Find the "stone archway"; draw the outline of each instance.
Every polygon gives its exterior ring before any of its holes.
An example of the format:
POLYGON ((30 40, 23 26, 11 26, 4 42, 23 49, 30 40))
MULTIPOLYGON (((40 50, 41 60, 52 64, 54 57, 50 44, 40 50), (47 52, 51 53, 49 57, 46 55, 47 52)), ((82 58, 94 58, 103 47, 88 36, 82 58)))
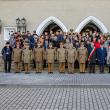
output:
POLYGON ((100 20, 93 16, 90 16, 88 17, 81 22, 76 29, 75 32, 80 33, 85 26, 89 23, 92 23, 98 27, 102 33, 107 33, 108 31, 106 27, 104 25, 100 20))
POLYGON ((64 32, 68 32, 68 31, 65 25, 57 18, 53 16, 51 16, 49 17, 42 22, 38 27, 36 31, 37 35, 41 36, 40 35, 42 34, 46 27, 52 23, 54 23, 58 25, 62 30, 64 32))

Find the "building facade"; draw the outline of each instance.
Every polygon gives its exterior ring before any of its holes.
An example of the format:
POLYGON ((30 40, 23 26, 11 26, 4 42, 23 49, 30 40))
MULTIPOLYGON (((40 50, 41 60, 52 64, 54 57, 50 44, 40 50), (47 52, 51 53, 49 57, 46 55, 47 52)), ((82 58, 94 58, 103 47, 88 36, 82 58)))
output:
POLYGON ((86 29, 88 28, 92 30, 96 30, 102 33, 106 33, 110 31, 110 17, 109 13, 110 7, 110 0, 0 0, 0 17, 1 21, 0 40, 0 51, 4 44, 9 38, 9 32, 13 31, 12 30, 17 31, 16 20, 18 17, 21 18, 25 17, 27 22, 27 31, 28 29, 31 33, 34 30, 36 30, 37 34, 40 35, 46 30, 50 29, 52 30, 56 30, 60 28, 62 31, 67 32, 68 32, 68 30, 72 28, 75 31, 79 33, 80 33, 86 29))

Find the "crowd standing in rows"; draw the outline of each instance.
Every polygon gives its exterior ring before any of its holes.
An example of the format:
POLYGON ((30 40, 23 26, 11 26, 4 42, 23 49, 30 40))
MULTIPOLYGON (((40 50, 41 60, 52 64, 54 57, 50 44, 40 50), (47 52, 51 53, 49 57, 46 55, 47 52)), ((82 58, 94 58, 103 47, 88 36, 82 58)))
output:
POLYGON ((44 32, 42 35, 38 36, 34 30, 32 35, 29 31, 20 33, 21 32, 15 32, 10 35, 10 39, 6 43, 6 44, 2 50, 2 56, 3 54, 5 72, 11 72, 11 65, 12 61, 14 62, 15 70, 16 74, 22 71, 23 70, 27 73, 31 72, 30 71, 30 64, 33 64, 33 68, 35 68, 37 74, 42 72, 44 68, 48 67, 48 73, 53 73, 54 71, 54 66, 55 62, 58 62, 59 66, 58 72, 63 73, 65 72, 65 67, 69 68, 68 69, 68 73, 75 73, 75 68, 79 67, 80 73, 85 73, 85 67, 89 68, 89 73, 95 73, 96 71, 95 67, 97 63, 99 66, 100 73, 104 73, 104 68, 106 64, 108 67, 108 71, 110 74, 110 37, 108 33, 103 34, 96 31, 92 32, 93 31, 87 31, 83 34, 75 33, 71 31, 67 33, 63 32, 61 30, 54 33, 52 31, 48 32, 44 32), (22 64, 22 68, 20 68, 21 66, 22 64))

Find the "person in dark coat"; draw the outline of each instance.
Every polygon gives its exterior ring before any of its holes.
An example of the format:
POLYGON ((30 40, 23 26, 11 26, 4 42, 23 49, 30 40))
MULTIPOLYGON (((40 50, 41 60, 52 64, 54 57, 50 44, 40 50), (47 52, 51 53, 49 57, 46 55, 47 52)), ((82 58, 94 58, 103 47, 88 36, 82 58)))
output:
POLYGON ((101 47, 97 49, 97 57, 99 65, 100 73, 104 73, 104 66, 106 62, 107 53, 106 48, 105 49, 102 43, 100 46, 101 47))
MULTIPOLYGON (((80 43, 77 41, 76 40, 74 44, 73 44, 76 49, 76 50, 80 47, 80 43)), ((77 68, 78 70, 79 66, 79 63, 77 58, 74 65, 76 69, 77 68)))
POLYGON ((34 47, 34 43, 35 43, 34 39, 34 35, 30 35, 29 40, 30 49, 33 49, 34 47))
MULTIPOLYGON (((90 55, 91 49, 91 43, 88 39, 85 43, 85 48, 86 46, 88 53, 88 57, 90 55)), ((86 68, 88 68, 88 63, 89 63, 87 59, 86 64, 86 68)))
POLYGON ((11 67, 12 55, 12 51, 13 51, 12 47, 11 47, 9 42, 6 42, 6 44, 4 48, 3 47, 1 54, 2 52, 4 63, 5 72, 8 73, 6 72, 10 73, 11 67))
POLYGON ((95 65, 96 65, 96 50, 93 52, 94 49, 95 47, 93 42, 92 41, 90 46, 88 50, 88 53, 90 57, 90 55, 92 56, 88 60, 89 61, 89 73, 95 73, 95 65), (93 55, 92 52, 93 52, 93 55), (92 55, 91 55, 92 54, 92 55))
POLYGON ((58 31, 57 34, 57 39, 58 45, 57 44, 58 49, 60 46, 60 42, 63 42, 64 40, 64 36, 62 31, 58 31))

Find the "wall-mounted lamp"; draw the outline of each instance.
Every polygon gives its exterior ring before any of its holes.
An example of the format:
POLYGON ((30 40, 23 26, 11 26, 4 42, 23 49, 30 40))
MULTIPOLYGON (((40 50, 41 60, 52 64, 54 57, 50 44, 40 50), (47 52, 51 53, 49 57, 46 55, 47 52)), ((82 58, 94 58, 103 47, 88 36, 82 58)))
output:
POLYGON ((26 19, 24 17, 21 19, 18 17, 16 20, 17 27, 17 31, 19 32, 23 31, 21 32, 26 32, 26 19))

